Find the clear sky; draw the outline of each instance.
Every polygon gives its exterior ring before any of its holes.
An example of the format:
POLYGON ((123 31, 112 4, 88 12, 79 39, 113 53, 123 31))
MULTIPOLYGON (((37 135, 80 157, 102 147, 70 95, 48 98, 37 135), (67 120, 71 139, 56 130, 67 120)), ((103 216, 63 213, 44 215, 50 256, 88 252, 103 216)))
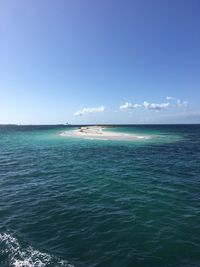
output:
POLYGON ((0 0, 0 123, 45 124, 68 123, 200 123, 200 0, 195 0, 37 0, 0 0))

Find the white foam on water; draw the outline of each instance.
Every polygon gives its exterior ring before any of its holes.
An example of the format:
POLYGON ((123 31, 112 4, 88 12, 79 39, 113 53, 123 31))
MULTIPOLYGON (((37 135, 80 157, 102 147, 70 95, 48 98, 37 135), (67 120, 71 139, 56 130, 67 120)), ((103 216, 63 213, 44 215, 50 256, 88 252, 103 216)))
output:
POLYGON ((67 262, 67 261, 59 259, 46 253, 44 253, 34 249, 30 246, 23 248, 21 246, 17 239, 10 234, 6 233, 0 233, 0 244, 3 245, 3 249, 0 253, 7 256, 9 262, 9 266, 18 267, 43 267, 51 265, 57 267, 75 267, 67 262))

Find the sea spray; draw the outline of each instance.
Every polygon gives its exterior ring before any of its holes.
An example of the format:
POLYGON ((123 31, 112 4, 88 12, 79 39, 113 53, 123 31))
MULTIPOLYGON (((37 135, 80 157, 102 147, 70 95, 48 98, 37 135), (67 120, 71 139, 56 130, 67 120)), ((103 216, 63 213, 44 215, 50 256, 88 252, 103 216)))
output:
POLYGON ((16 237, 9 233, 0 233, 0 237, 1 257, 5 258, 6 263, 8 266, 19 267, 43 267, 47 266, 64 267, 75 267, 64 260, 61 260, 56 257, 43 252, 39 251, 35 249, 31 246, 27 246, 23 247, 20 243, 16 237))

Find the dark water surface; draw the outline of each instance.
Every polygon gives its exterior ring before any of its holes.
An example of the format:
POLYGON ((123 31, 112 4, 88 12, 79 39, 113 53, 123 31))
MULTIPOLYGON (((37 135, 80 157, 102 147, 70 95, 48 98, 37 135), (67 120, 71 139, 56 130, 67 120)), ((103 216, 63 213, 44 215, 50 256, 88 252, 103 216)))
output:
POLYGON ((76 139, 64 137, 59 135, 65 129, 60 127, 42 126, 0 126, 0 267, 15 266, 19 267, 34 266, 41 267, 45 266, 106 267, 193 267, 200 266, 200 125, 167 125, 165 126, 142 126, 116 127, 110 130, 131 133, 151 134, 152 140, 131 142, 76 139))

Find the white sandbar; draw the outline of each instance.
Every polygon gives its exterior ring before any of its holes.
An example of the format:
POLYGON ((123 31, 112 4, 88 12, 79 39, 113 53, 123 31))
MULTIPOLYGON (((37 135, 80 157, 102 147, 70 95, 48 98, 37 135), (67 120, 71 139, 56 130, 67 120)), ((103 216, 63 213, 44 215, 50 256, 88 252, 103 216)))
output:
POLYGON ((89 139, 108 140, 128 141, 134 141, 143 139, 144 140, 149 139, 152 137, 148 135, 144 135, 128 134, 119 132, 105 131, 104 130, 105 127, 97 126, 85 126, 74 130, 71 130, 65 131, 60 134, 61 136, 72 137, 89 139))

